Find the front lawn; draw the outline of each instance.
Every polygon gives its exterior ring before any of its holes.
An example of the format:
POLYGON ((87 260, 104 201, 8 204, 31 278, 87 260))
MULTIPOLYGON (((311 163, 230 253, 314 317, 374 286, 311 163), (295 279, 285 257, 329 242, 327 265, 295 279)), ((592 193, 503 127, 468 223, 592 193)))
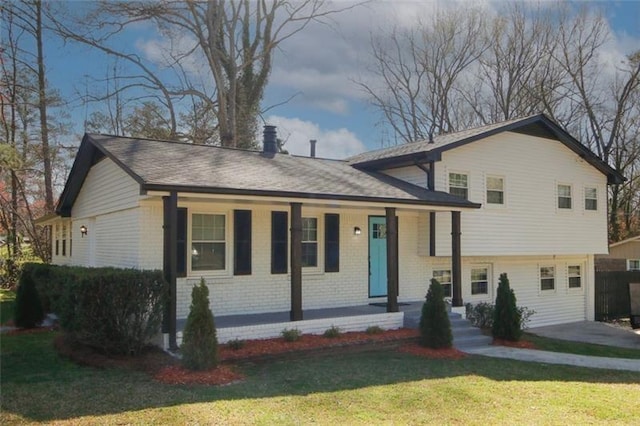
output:
POLYGON ((0 325, 4 324, 13 319, 14 310, 15 302, 15 291, 4 289, 0 289, 0 325))
POLYGON ((636 359, 640 359, 640 350, 635 349, 601 345, 555 339, 539 336, 533 334, 525 333, 524 339, 531 342, 535 345, 536 349, 555 352, 560 352, 592 356, 620 358, 636 359))
POLYGON ((434 360, 386 349, 367 352, 349 352, 289 357, 285 360, 241 364, 239 368, 247 378, 242 382, 220 387, 166 385, 155 382, 143 373, 119 369, 97 369, 78 366, 59 358, 52 348, 53 332, 2 336, 1 365, 2 394, 0 424, 54 422, 62 424, 309 424, 449 423, 480 424, 579 424, 611 422, 621 424, 637 423, 637 408, 640 404, 640 373, 600 370, 531 363, 471 356, 460 360, 434 360))

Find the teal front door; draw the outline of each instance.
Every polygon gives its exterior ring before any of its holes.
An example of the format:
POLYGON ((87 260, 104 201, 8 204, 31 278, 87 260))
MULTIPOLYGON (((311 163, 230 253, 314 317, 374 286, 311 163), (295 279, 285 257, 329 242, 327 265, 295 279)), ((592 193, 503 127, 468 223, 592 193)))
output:
POLYGON ((369 297, 382 297, 387 296, 387 239, 386 217, 369 217, 369 297))

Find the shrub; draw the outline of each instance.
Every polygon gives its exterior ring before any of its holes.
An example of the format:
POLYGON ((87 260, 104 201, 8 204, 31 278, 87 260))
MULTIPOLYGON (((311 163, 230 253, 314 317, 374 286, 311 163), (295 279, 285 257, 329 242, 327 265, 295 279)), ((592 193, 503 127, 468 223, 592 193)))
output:
POLYGON ((337 327, 333 325, 323 333, 323 336, 327 338, 336 338, 340 337, 342 333, 339 327, 337 327))
POLYGON ((446 348, 451 347, 453 338, 452 337, 451 326, 444 299, 444 290, 440 283, 435 279, 431 279, 431 283, 426 296, 426 300, 423 306, 420 322, 421 340, 421 344, 426 347, 435 348, 446 348))
POLYGON ((530 320, 531 316, 532 316, 537 312, 534 310, 530 309, 526 307, 517 307, 518 312, 520 316, 520 326, 521 330, 524 330, 528 328, 528 324, 530 320))
POLYGON ((63 331, 74 340, 107 353, 126 354, 132 355, 140 351, 159 331, 168 288, 161 271, 143 271, 130 269, 69 267, 58 267, 54 269, 56 282, 61 283, 61 294, 55 305, 63 331))
POLYGON ((375 335, 383 333, 384 331, 381 327, 377 326, 370 326, 366 329, 366 333, 370 335, 375 335))
POLYGON ((281 333, 285 341, 290 342, 294 342, 300 339, 301 335, 301 334, 300 330, 296 329, 284 329, 281 333))
POLYGON ((19 283, 16 294, 14 316, 14 322, 16 326, 26 328, 33 328, 42 322, 45 316, 40 298, 34 282, 30 274, 22 274, 19 283))
POLYGON ((483 329, 487 329, 491 328, 493 323, 494 307, 493 303, 482 302, 474 305, 468 302, 465 306, 466 314, 466 318, 470 321, 473 326, 478 327, 483 329))
POLYGON ((199 284, 192 289, 192 301, 183 334, 183 342, 181 348, 183 365, 187 368, 193 370, 204 370, 212 368, 216 366, 218 362, 218 345, 215 324, 213 315, 209 307, 209 292, 203 277, 199 284))
POLYGON ((521 336, 521 318, 516 305, 516 298, 514 292, 510 287, 508 278, 506 273, 502 273, 500 277, 494 312, 494 318, 492 328, 492 333, 493 337, 512 341, 518 341, 521 336))
POLYGON ((245 347, 246 343, 247 342, 241 339, 234 339, 232 340, 231 340, 227 343, 228 347, 232 349, 233 350, 239 350, 245 347))

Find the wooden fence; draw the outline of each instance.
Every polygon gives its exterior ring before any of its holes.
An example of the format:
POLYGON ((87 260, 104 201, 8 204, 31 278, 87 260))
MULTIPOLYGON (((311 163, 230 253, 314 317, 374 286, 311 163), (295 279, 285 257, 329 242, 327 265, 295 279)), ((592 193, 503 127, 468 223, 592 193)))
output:
POLYGON ((640 272, 634 271, 610 271, 606 272, 595 272, 595 321, 601 321, 630 316, 630 300, 629 283, 640 283, 640 272))

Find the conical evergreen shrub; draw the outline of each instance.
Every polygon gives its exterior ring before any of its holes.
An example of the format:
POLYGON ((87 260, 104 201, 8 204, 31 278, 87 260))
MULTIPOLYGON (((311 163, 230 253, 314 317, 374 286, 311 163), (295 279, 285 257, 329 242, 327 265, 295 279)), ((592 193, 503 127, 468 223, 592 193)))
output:
POLYGON ((17 327, 28 328, 34 328, 44 320, 45 315, 41 301, 34 281, 30 273, 26 272, 21 275, 16 295, 14 314, 14 322, 17 327))
POLYGON ((209 307, 209 292, 204 280, 205 279, 201 279, 200 284, 194 287, 192 291, 192 301, 189 314, 186 322, 183 334, 183 340, 181 348, 183 364, 185 368, 192 370, 205 370, 215 367, 218 363, 218 345, 215 324, 213 315, 209 307))
POLYGON ((500 277, 495 306, 492 330, 493 337, 512 341, 518 341, 522 335, 521 324, 521 317, 516 305, 516 298, 514 293, 510 286, 508 278, 506 273, 502 273, 500 277))
POLYGON ((444 298, 444 291, 441 285, 436 279, 432 279, 426 296, 426 300, 423 306, 420 322, 421 340, 421 344, 426 347, 435 348, 448 348, 452 346, 452 335, 450 322, 444 298))

